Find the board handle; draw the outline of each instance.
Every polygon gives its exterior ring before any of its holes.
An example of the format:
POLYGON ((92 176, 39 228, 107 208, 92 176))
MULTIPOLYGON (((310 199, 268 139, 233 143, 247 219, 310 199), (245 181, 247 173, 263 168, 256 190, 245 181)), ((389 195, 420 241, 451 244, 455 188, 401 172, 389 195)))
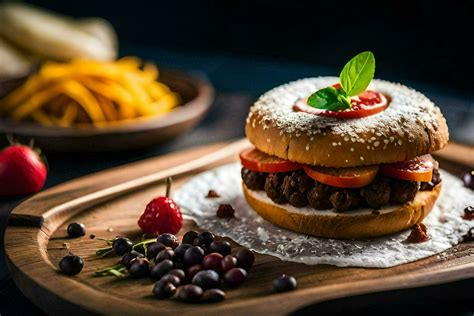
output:
POLYGON ((463 165, 469 168, 474 169, 474 147, 458 143, 451 142, 444 148, 432 154, 435 156, 440 157, 448 161, 463 165))
POLYGON ((45 219, 41 216, 37 216, 25 214, 11 214, 8 219, 7 225, 10 226, 20 226, 37 227, 41 227, 45 219))

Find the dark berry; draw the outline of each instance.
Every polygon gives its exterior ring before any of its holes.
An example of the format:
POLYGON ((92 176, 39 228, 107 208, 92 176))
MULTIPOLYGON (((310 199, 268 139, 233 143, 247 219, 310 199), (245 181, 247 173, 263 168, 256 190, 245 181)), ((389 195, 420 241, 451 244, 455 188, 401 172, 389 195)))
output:
POLYGON ((194 241, 193 244, 194 245, 200 246, 201 245, 209 245, 214 241, 215 237, 212 233, 208 231, 203 231, 205 232, 200 233, 194 241))
POLYGON ((184 243, 175 248, 174 252, 175 252, 176 257, 180 258, 184 258, 184 255, 185 251, 191 247, 193 247, 189 244, 184 244, 184 243))
POLYGON ((209 289, 205 291, 204 292, 201 299, 201 300, 205 302, 212 303, 221 301, 225 299, 225 292, 219 289, 209 289))
POLYGON ((179 242, 176 236, 172 234, 168 233, 165 233, 158 236, 157 241, 160 242, 167 247, 169 247, 173 249, 177 247, 179 244, 179 242))
POLYGON ((212 253, 205 256, 202 263, 204 269, 211 270, 215 270, 216 272, 220 272, 221 270, 221 264, 224 258, 221 254, 217 253, 212 253))
POLYGON ((82 223, 72 223, 68 225, 67 229, 67 233, 69 237, 74 238, 80 237, 85 235, 86 234, 85 227, 82 223))
POLYGON ((222 255, 223 256, 229 255, 231 252, 231 246, 229 242, 225 241, 215 241, 210 244, 208 249, 209 253, 218 253, 222 255))
POLYGON ((148 251, 144 251, 147 249, 145 245, 141 244, 137 244, 139 245, 135 245, 131 248, 134 250, 144 255, 146 254, 144 253, 148 251))
POLYGON ((184 283, 186 276, 184 270, 180 269, 173 269, 168 272, 168 274, 169 274, 177 276, 180 279, 180 283, 184 283))
POLYGON ((186 232, 183 236, 182 240, 182 244, 187 244, 192 245, 194 240, 195 240, 198 235, 199 234, 195 231, 191 231, 193 230, 186 232))
POLYGON ((158 263, 153 266, 150 272, 151 277, 156 278, 154 279, 159 279, 173 269, 174 265, 172 261, 168 259, 166 259, 158 263))
POLYGON ((204 257, 205 252, 204 251, 201 247, 197 246, 192 246, 192 247, 188 249, 185 251, 183 259, 184 259, 184 263, 189 266, 197 264, 201 264, 204 257))
POLYGON ((195 302, 199 301, 203 294, 203 289, 198 286, 191 284, 187 284, 189 285, 184 285, 178 288, 178 291, 177 298, 182 301, 187 302, 195 302))
POLYGON ((273 290, 277 292, 282 292, 291 291, 297 288, 297 282, 294 277, 283 274, 279 277, 273 281, 273 290))
POLYGON ((464 212, 463 219, 468 220, 474 220, 474 206, 467 206, 464 210, 464 212))
POLYGON ((186 275, 189 281, 193 280, 192 279, 195 275, 196 274, 203 269, 201 265, 197 264, 196 265, 190 266, 186 271, 186 275))
POLYGON ((159 280, 163 282, 167 282, 171 283, 176 286, 179 286, 181 282, 180 278, 177 276, 169 273, 167 274, 166 274, 159 280))
POLYGON ((147 246, 147 258, 150 259, 155 258, 159 252, 165 249, 166 248, 163 244, 159 242, 155 242, 147 246))
POLYGON ((138 257, 144 257, 144 255, 134 250, 131 251, 126 253, 122 256, 121 262, 127 269, 130 267, 131 263, 132 260, 138 257))
POLYGON ((474 169, 473 171, 467 172, 463 175, 463 180, 465 187, 467 187, 474 190, 474 169))
POLYGON ((121 256, 125 254, 126 253, 131 251, 133 246, 133 242, 129 239, 124 237, 120 237, 113 240, 112 247, 116 255, 121 256))
POLYGON ((60 269, 63 273, 71 276, 80 273, 84 266, 84 261, 79 256, 73 255, 68 255, 64 257, 63 257, 59 263, 59 267, 60 269))
POLYGON ((209 254, 208 249, 208 245, 202 244, 203 245, 198 246, 202 248, 205 253, 205 254, 209 254))
POLYGON ((212 270, 202 270, 204 271, 200 271, 192 278, 192 283, 199 286, 203 289, 208 289, 217 287, 219 283, 219 277, 218 273, 212 270))
POLYGON ((173 283, 169 282, 164 282, 160 280, 160 281, 156 282, 154 286, 152 291, 155 297, 160 299, 164 299, 172 297, 176 292, 176 287, 173 283))
POLYGON ((231 255, 226 255, 221 262, 221 270, 225 272, 233 268, 237 267, 237 259, 231 255))
POLYGON ((134 259, 131 262, 130 268, 128 270, 130 274, 131 275, 137 278, 145 277, 149 274, 150 268, 149 262, 146 258, 138 257, 134 259))
POLYGON ((183 259, 181 258, 177 258, 176 255, 173 259, 173 260, 175 267, 175 268, 180 269, 184 269, 186 265, 185 264, 183 259))
POLYGON ((255 256, 253 252, 246 248, 242 248, 236 253, 235 257, 236 257, 238 262, 238 266, 246 270, 249 270, 252 266, 255 260, 255 256))
POLYGON ((166 259, 172 260, 174 258, 175 254, 173 250, 169 249, 165 249, 161 251, 160 251, 157 255, 155 259, 156 264, 157 263, 162 261, 166 259))
POLYGON ((235 287, 240 285, 241 284, 245 281, 247 277, 247 271, 241 268, 232 268, 224 274, 223 279, 226 285, 231 287, 235 287))

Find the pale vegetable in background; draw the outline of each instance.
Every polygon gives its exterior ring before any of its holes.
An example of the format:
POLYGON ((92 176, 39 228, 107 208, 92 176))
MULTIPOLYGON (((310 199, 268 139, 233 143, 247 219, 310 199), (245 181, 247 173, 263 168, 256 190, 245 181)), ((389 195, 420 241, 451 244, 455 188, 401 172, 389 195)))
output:
POLYGON ((0 5, 0 44, 0 56, 8 56, 9 63, 13 66, 6 67, 5 65, 0 66, 0 77, 12 77, 25 75, 25 64, 29 70, 40 60, 68 61, 76 58, 108 61, 117 58, 117 39, 114 29, 106 20, 99 18, 91 18, 75 19, 31 6, 18 3, 6 3, 0 5))

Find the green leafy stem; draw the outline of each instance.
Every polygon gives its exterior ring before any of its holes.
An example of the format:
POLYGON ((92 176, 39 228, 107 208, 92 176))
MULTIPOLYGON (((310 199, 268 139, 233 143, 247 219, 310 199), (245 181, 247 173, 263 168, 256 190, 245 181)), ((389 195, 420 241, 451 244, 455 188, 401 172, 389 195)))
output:
MULTIPOLYGON (((123 264, 119 263, 119 264, 105 268, 101 270, 94 272, 93 276, 95 277, 114 276, 118 278, 126 277, 126 268, 123 264)), ((150 239, 143 239, 139 242, 133 245, 132 250, 136 250, 143 246, 144 253, 145 258, 147 254, 147 247, 148 245, 156 242, 156 238, 152 238, 150 239)), ((96 255, 100 258, 115 254, 114 253, 113 247, 109 246, 110 247, 100 248, 96 250, 96 255)), ((112 245, 113 240, 109 240, 98 238, 106 242, 108 245, 112 245)))
POLYGON ((307 100, 307 104, 312 107, 326 110, 335 111, 350 109, 352 106, 349 97, 358 95, 366 89, 374 77, 375 69, 375 59, 373 53, 369 51, 365 51, 352 58, 344 67, 341 72, 339 77, 340 81, 340 88, 336 88, 332 86, 321 89, 312 94, 307 100))

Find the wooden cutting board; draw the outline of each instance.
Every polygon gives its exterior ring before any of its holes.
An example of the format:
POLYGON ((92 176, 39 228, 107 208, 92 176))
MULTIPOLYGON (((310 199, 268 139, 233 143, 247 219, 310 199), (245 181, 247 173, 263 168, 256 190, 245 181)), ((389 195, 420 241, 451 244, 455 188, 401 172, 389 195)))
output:
MULTIPOLYGON (((194 174, 237 159, 237 153, 248 144, 245 140, 230 144, 216 144, 150 159, 101 172, 62 184, 36 195, 13 210, 5 235, 5 245, 8 264, 16 284, 29 299, 49 314, 147 314, 179 315, 195 314, 219 315, 255 313, 286 314, 312 304, 338 298, 397 289, 403 289, 450 282, 474 277, 474 242, 462 243, 439 255, 388 269, 342 268, 325 265, 308 266, 304 264, 285 262, 267 255, 259 255, 247 281, 241 287, 227 291, 226 301, 214 304, 187 304, 172 300, 157 300, 151 294, 153 280, 108 277, 96 278, 92 276, 94 271, 116 263, 118 258, 98 259, 94 257, 95 249, 105 246, 101 241, 88 239, 89 234, 110 238, 120 235, 138 238, 140 234, 136 222, 148 201, 164 192, 163 178, 171 174, 175 175, 175 190, 194 174), (68 277, 57 272, 57 264, 66 253, 62 246, 67 242, 71 250, 85 260, 84 270, 78 276, 68 277), (271 281, 282 273, 292 274, 298 281, 298 290, 277 295, 271 292, 271 281), (85 237, 77 239, 67 239, 66 228, 70 222, 83 222, 88 232, 85 237)), ((456 173, 463 170, 463 165, 474 168, 474 149, 452 144, 438 155, 442 167, 456 173)), ((186 221, 184 231, 196 227, 192 222, 186 221)))

